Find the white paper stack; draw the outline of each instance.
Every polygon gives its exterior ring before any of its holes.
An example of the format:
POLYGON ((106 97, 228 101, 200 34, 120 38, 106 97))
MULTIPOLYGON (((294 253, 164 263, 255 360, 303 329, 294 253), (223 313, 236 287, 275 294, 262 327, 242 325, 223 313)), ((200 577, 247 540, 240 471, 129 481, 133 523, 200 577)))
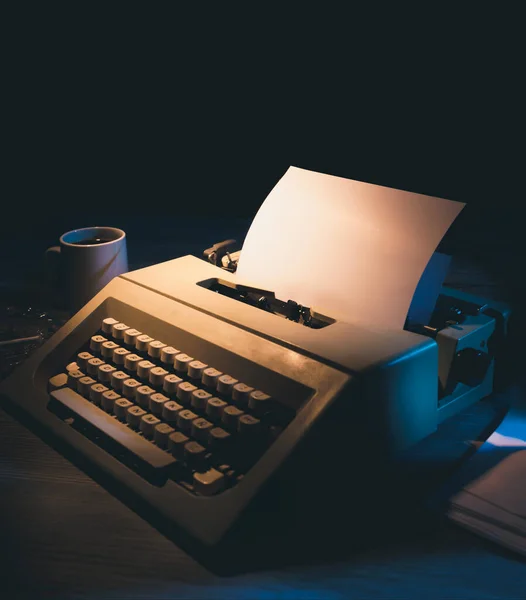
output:
POLYGON ((509 412, 495 433, 490 436, 464 468, 460 476, 469 479, 470 472, 479 474, 451 497, 448 515, 451 519, 472 531, 510 549, 526 555, 526 413, 523 408, 517 407, 509 412))

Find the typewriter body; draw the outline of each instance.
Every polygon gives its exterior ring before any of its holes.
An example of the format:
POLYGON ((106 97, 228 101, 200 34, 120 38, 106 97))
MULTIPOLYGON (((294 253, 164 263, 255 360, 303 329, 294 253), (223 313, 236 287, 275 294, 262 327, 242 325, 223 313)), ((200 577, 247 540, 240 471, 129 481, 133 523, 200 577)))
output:
POLYGON ((494 358, 506 330, 507 307, 444 288, 431 323, 410 331, 374 330, 343 322, 285 301, 277 304, 286 308, 283 314, 273 308, 276 301, 263 291, 239 287, 233 271, 189 255, 116 277, 0 386, 0 397, 61 443, 154 511, 159 520, 180 529, 206 546, 216 545, 275 476, 295 487, 295 465, 327 461, 336 469, 347 468, 356 452, 395 457, 436 430, 441 421, 492 392, 494 358))

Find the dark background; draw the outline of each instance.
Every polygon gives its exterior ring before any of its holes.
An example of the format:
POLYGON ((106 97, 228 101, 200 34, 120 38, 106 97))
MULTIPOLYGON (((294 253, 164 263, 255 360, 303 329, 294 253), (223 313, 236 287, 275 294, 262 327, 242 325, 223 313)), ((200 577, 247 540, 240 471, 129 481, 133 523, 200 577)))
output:
POLYGON ((4 114, 3 240, 22 240, 25 235, 42 235, 53 242, 61 231, 62 217, 73 226, 117 222, 122 215, 134 213, 148 230, 151 217, 167 217, 176 235, 178 215, 251 217, 289 165, 469 203, 450 234, 467 250, 483 255, 488 235, 512 255, 525 254, 522 239, 522 155, 523 136, 518 41, 512 30, 513 16, 509 13, 501 23, 496 13, 484 22, 482 13, 443 15, 399 26, 385 12, 371 24, 335 15, 316 15, 317 25, 308 27, 301 16, 259 14, 240 27, 234 19, 228 29, 212 8, 197 21, 184 15, 143 14, 132 9, 115 14, 34 9, 7 22, 9 33, 3 80, 4 114))

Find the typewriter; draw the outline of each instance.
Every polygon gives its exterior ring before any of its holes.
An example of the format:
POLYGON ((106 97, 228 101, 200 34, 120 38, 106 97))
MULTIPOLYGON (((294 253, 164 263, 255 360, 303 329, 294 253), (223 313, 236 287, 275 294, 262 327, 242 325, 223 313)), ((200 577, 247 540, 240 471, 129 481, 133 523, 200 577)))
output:
POLYGON ((230 241, 206 251, 207 261, 189 255, 128 273, 114 279, 35 352, 0 386, 0 397, 63 449, 69 451, 150 510, 158 522, 177 529, 207 547, 217 546, 257 498, 272 485, 297 491, 304 484, 310 497, 321 473, 334 494, 346 494, 345 486, 338 492, 341 469, 352 469, 353 457, 371 453, 384 458, 397 455, 435 431, 442 420, 492 392, 495 356, 506 331, 508 312, 506 306, 443 288, 430 322, 410 330, 374 331, 334 319, 288 299, 276 298, 272 292, 239 285, 234 274, 238 253, 229 252, 230 241))

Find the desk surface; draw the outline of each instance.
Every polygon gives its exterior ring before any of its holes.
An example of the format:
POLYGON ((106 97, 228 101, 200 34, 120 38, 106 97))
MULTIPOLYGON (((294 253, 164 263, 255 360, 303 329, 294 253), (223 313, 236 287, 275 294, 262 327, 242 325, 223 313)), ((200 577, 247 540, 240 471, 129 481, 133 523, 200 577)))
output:
MULTIPOLYGON (((72 464, 4 412, 0 410, 0 573, 2 597, 103 598, 418 598, 524 598, 526 590, 526 565, 521 559, 431 515, 411 521, 411 515, 401 515, 407 526, 358 552, 350 548, 335 559, 296 564, 294 557, 279 567, 227 576, 214 574, 175 545, 72 464)), ((245 220, 214 222, 193 219, 178 227, 162 225, 146 234, 139 220, 117 224, 127 229, 131 269, 190 253, 198 256, 203 248, 228 237, 242 237, 249 224, 245 220)), ((495 424, 498 402, 481 402, 458 418, 449 421, 433 442, 442 454, 438 458, 448 466, 464 454, 469 442, 495 424)), ((462 258, 455 261, 448 284, 504 300, 515 299, 506 275, 513 274, 514 263, 496 277, 484 266, 462 258)), ((37 235, 23 253, 7 263, 0 280, 5 295, 31 280, 36 257, 54 240, 37 235)), ((78 225, 65 220, 55 224, 56 233, 78 225)), ((445 471, 433 464, 436 475, 430 478, 438 485, 445 471)), ((33 288, 24 291, 29 302, 33 288)), ((430 452, 429 443, 422 453, 430 452)))

